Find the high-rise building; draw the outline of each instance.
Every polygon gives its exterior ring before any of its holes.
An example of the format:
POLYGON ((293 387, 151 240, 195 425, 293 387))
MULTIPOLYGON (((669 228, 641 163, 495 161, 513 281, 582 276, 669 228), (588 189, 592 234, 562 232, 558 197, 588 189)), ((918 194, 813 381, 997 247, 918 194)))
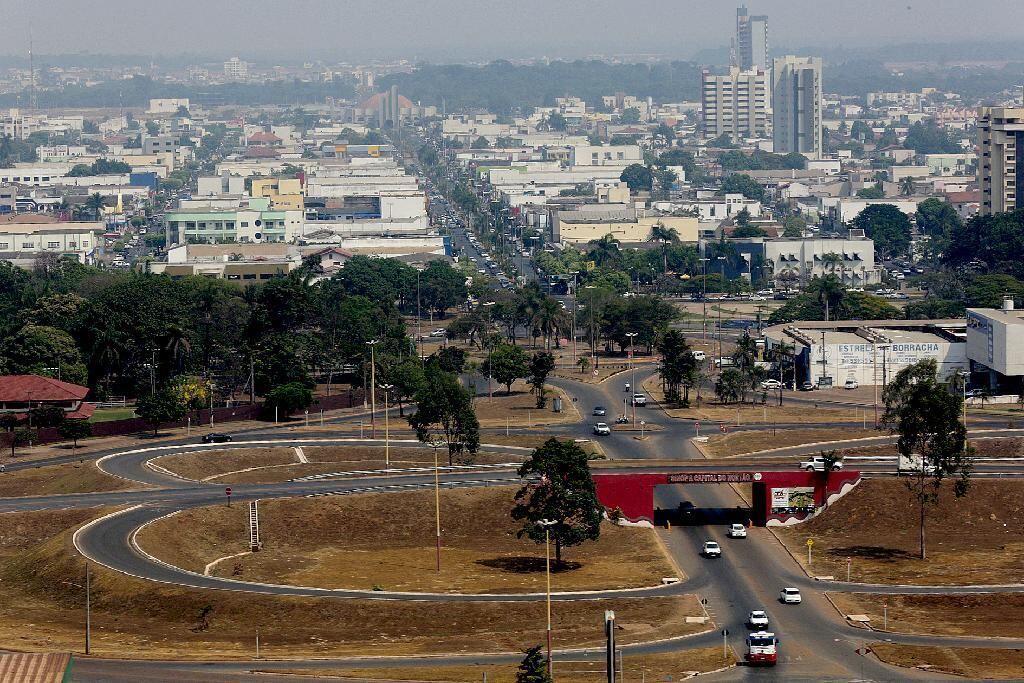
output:
POLYGON ((742 70, 758 69, 767 72, 771 66, 768 55, 768 17, 764 15, 749 15, 746 6, 742 5, 737 9, 736 28, 736 56, 737 64, 742 70))
POLYGON ((774 59, 772 79, 773 134, 774 150, 776 154, 799 153, 813 159, 821 159, 822 147, 822 63, 821 58, 786 56, 774 59))
POLYGON ((746 137, 766 137, 769 131, 768 108, 768 77, 763 70, 743 70, 732 66, 727 74, 714 74, 708 71, 702 73, 702 105, 704 132, 711 139, 726 133, 735 140, 746 137))
POLYGON ((248 76, 248 63, 236 57, 234 57, 224 62, 223 69, 225 77, 232 80, 245 80, 248 76))
POLYGON ((1013 211, 1024 206, 1024 108, 980 107, 978 114, 977 126, 979 139, 979 156, 978 171, 981 199, 980 214, 985 215, 1013 211))

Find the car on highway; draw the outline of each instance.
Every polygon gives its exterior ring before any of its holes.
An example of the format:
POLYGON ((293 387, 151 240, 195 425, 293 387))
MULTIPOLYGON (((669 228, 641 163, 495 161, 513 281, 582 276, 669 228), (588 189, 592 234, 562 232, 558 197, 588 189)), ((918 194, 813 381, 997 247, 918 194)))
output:
POLYGON ((647 398, 645 394, 639 393, 634 393, 632 397, 632 401, 633 405, 638 406, 646 406, 647 398))
POLYGON ((779 390, 782 386, 782 382, 776 379, 767 379, 761 383, 761 388, 765 390, 779 390))
POLYGON ((769 624, 769 619, 767 613, 763 610, 752 610, 747 617, 747 625, 754 629, 766 629, 769 624))
POLYGON ((608 424, 603 422, 599 422, 594 425, 593 431, 595 435, 611 435, 611 429, 608 424))
POLYGON ((859 384, 856 380, 851 378, 846 380, 844 384, 844 389, 849 390, 853 390, 858 388, 859 384))
POLYGON ((783 604, 799 604, 802 602, 802 598, 799 589, 794 587, 785 587, 780 590, 779 599, 783 604))
MULTIPOLYGON (((821 456, 814 456, 808 460, 800 463, 799 468, 806 471, 824 472, 826 464, 824 458, 821 456)), ((832 465, 832 470, 843 470, 843 462, 840 460, 836 460, 832 465)))
POLYGON ((222 433, 212 433, 202 436, 202 443, 220 443, 231 442, 232 438, 230 435, 222 433))
POLYGON ((706 557, 711 558, 720 558, 722 553, 720 545, 714 541, 706 541, 703 545, 701 553, 706 557))
POLYGON ((441 338, 445 337, 447 333, 445 328, 438 328, 430 332, 429 336, 433 338, 441 338))
POLYGON ((729 528, 727 534, 731 538, 747 538, 747 529, 743 524, 739 523, 732 523, 729 528))
POLYGON ((592 416, 607 416, 607 409, 602 406, 595 406, 592 411, 592 416))

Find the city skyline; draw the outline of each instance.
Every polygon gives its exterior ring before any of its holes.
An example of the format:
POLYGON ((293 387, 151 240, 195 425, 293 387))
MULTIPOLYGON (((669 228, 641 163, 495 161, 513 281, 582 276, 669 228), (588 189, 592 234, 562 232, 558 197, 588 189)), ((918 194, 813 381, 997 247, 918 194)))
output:
MULTIPOLYGON (((36 54, 125 54, 157 57, 187 54, 223 58, 236 54, 244 59, 329 58, 343 59, 397 57, 434 61, 534 57, 554 58, 626 54, 689 58, 700 51, 727 47, 735 29, 736 3, 666 2, 662 0, 642 0, 627 4, 601 0, 573 0, 555 5, 534 0, 486 6, 464 0, 430 0, 412 6, 392 0, 300 0, 284 14, 265 1, 205 3, 187 0, 171 5, 148 7, 143 14, 124 0, 106 0, 86 6, 67 0, 29 3, 24 0, 0 0, 0 11, 16 39, 7 42, 0 55, 27 55, 30 28, 36 54), (545 18, 514 31, 499 31, 495 28, 519 24, 525 15, 545 18), (650 23, 631 21, 639 16, 661 16, 661 21, 650 23)), ((746 3, 750 13, 770 15, 773 49, 798 49, 818 45, 836 47, 1015 38, 1012 27, 1024 20, 1024 6, 1011 0, 981 0, 971 10, 1001 16, 997 24, 974 24, 962 22, 963 3, 935 0, 926 5, 865 0, 854 13, 837 0, 763 0, 746 3)))

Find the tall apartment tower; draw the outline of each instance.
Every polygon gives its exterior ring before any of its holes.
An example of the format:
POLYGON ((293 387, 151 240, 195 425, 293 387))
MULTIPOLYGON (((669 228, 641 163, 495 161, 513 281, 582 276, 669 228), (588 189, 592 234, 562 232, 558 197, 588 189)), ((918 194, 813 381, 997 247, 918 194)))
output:
POLYGON ((767 73, 771 66, 768 55, 768 17, 764 15, 749 15, 747 9, 744 4, 737 9, 736 26, 736 53, 737 65, 744 70, 759 69, 767 73))
POLYGON ((778 154, 799 153, 813 159, 820 159, 822 152, 822 63, 821 58, 786 56, 774 60, 772 78, 773 131, 774 152, 778 154))
POLYGON ((979 160, 978 169, 979 183, 982 193, 980 211, 982 215, 1013 211, 1024 206, 1024 108, 981 107, 978 112, 979 160))
POLYGON ((702 75, 702 107, 704 132, 707 137, 714 138, 724 134, 730 135, 734 140, 747 137, 767 137, 769 130, 768 107, 769 92, 768 77, 763 70, 742 70, 737 67, 731 67, 728 73, 719 75, 705 70, 702 75))

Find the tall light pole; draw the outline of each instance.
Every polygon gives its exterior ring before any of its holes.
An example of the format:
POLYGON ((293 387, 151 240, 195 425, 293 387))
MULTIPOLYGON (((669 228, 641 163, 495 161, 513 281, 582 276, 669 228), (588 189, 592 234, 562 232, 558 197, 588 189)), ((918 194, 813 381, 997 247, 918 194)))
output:
POLYGON ((706 344, 706 319, 707 283, 706 279, 707 273, 706 268, 709 258, 700 258, 702 269, 702 331, 702 339, 706 344))
POLYGON ((419 347, 419 352, 420 360, 423 361, 423 340, 421 328, 421 287, 420 282, 421 272, 418 268, 416 272, 417 282, 417 321, 416 328, 417 340, 419 347))
MULTIPOLYGON (((723 356, 722 345, 722 301, 720 298, 718 308, 718 348, 719 370, 722 370, 721 360, 723 356)), ((725 290, 725 262, 726 258, 723 256, 718 256, 716 260, 720 261, 721 271, 721 288, 725 290)))
POLYGON ((376 386, 375 377, 375 347, 381 340, 371 340, 366 342, 371 351, 371 373, 370 382, 371 404, 371 430, 372 438, 376 437, 375 426, 375 390, 376 386))
POLYGON ((433 439, 428 443, 433 447, 434 453, 434 472, 435 494, 435 506, 436 570, 439 574, 441 570, 441 537, 440 514, 439 481, 439 465, 437 449, 444 443, 437 439, 433 439))
POLYGON ((577 343, 576 326, 577 304, 578 278, 579 272, 574 270, 571 274, 573 275, 573 308, 571 328, 572 332, 572 343, 573 353, 572 360, 574 366, 577 359, 577 343))
POLYGON ((590 294, 589 302, 590 326, 591 363, 596 367, 596 347, 594 323, 594 294, 596 287, 592 285, 588 285, 583 288, 589 290, 590 294))
POLYGON ((385 428, 385 469, 390 469, 389 448, 389 391, 395 386, 391 384, 382 384, 381 387, 385 392, 385 404, 384 408, 385 428))
MULTIPOLYGON (((634 340, 638 333, 634 332, 630 332, 625 334, 629 339, 629 363, 631 375, 631 385, 632 393, 637 393, 637 388, 635 382, 634 346, 634 340)), ((636 405, 634 395, 629 397, 632 408, 632 420, 634 429, 636 426, 636 405)))
POLYGON ((542 519, 537 522, 537 526, 543 528, 545 533, 546 577, 546 619, 547 623, 546 632, 548 672, 549 677, 553 677, 552 642, 551 580, 550 536, 550 528, 558 523, 553 520, 542 519))

